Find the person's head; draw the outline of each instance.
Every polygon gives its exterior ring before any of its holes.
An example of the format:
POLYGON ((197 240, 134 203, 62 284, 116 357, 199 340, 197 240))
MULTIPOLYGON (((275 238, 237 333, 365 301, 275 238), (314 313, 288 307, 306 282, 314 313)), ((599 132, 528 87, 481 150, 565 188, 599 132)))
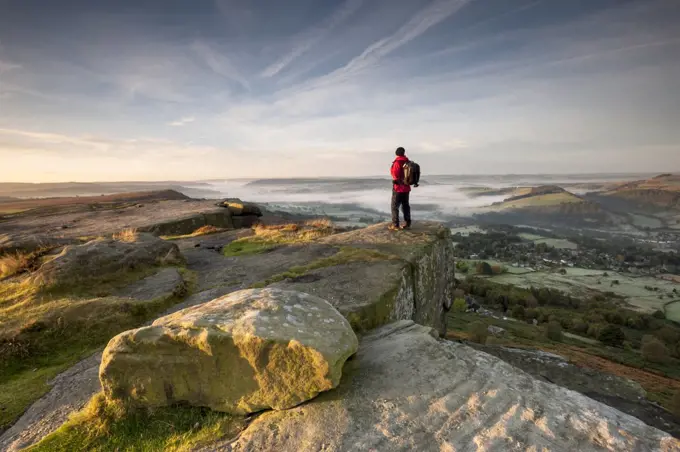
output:
POLYGON ((395 154, 398 156, 405 156, 405 149, 402 147, 398 147, 396 150, 395 154))

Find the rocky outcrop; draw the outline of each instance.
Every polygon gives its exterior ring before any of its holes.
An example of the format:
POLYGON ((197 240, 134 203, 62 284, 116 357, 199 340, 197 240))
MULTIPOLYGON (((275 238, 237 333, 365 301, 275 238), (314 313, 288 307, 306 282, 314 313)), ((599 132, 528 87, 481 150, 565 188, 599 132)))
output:
POLYGON ((202 227, 207 226, 212 226, 224 229, 237 229, 250 227, 257 223, 258 218, 262 216, 262 211, 257 205, 250 203, 245 203, 239 200, 237 201, 224 201, 217 204, 220 208, 215 208, 196 213, 183 217, 177 219, 173 219, 140 227, 139 230, 143 232, 149 232, 159 236, 175 236, 188 235, 202 227))
POLYGON ((127 298, 144 302, 150 302, 160 299, 167 299, 174 296, 179 297, 187 293, 187 285, 179 272, 176 268, 163 268, 159 272, 133 283, 114 294, 116 297, 127 298))
POLYGON ((326 301, 308 294, 272 289, 255 289, 241 291, 158 319, 151 326, 125 332, 113 338, 105 349, 100 369, 100 378, 105 395, 111 399, 121 399, 145 406, 158 407, 181 402, 236 414, 245 414, 270 408, 279 409, 290 408, 338 385, 345 360, 356 352, 358 341, 348 322, 326 301))
MULTIPOLYGON (((454 270, 455 266, 450 230, 437 223, 416 223, 411 231, 390 232, 383 224, 331 236, 321 241, 326 244, 374 250, 393 256, 393 260, 343 267, 335 267, 335 273, 340 273, 340 280, 344 279, 346 289, 351 292, 370 293, 374 285, 379 287, 371 299, 366 300, 359 296, 336 302, 332 301, 344 292, 331 284, 315 284, 324 288, 319 295, 326 298, 344 314, 357 331, 366 331, 393 321, 409 319, 423 325, 435 327, 442 335, 446 329, 446 314, 450 309, 455 288, 454 270)), ((304 284, 283 284, 292 289, 306 291, 304 284)))
POLYGON ((26 237, 15 237, 8 234, 0 234, 0 255, 18 253, 29 253, 44 250, 48 250, 58 248, 63 246, 81 243, 76 239, 54 237, 47 235, 34 235, 26 237))
POLYGON ((244 216, 253 215, 259 217, 261 217, 263 214, 260 208, 256 204, 244 202, 239 199, 234 198, 232 199, 227 199, 217 204, 219 207, 223 207, 228 209, 230 213, 234 216, 244 216))
POLYGON ((598 370, 585 367, 580 367, 570 363, 562 356, 538 350, 521 349, 499 346, 468 343, 473 347, 484 352, 491 354, 537 378, 580 393, 639 419, 649 425, 672 435, 680 439, 680 422, 673 414, 646 398, 646 391, 636 382, 626 378, 598 370))
POLYGON ((342 383, 333 393, 323 394, 311 402, 287 411, 265 413, 256 419, 237 439, 210 446, 208 450, 257 451, 264 450, 288 451, 425 450, 453 451, 484 450, 634 451, 679 451, 680 443, 668 435, 614 409, 572 391, 539 381, 495 357, 461 344, 437 339, 437 331, 406 320, 380 328, 363 337, 356 358, 346 364, 342 383))
POLYGON ((138 230, 142 232, 148 232, 158 236, 170 236, 187 235, 192 233, 198 229, 205 226, 211 226, 228 229, 234 228, 232 217, 229 211, 222 209, 214 209, 203 212, 176 219, 172 219, 165 221, 141 227, 138 230))
POLYGON ((123 271, 136 270, 160 264, 171 264, 179 262, 182 258, 177 245, 160 239, 149 234, 132 234, 125 241, 114 239, 97 239, 81 245, 65 247, 60 254, 41 266, 32 276, 36 282, 49 287, 73 285, 80 282, 91 280, 101 280, 123 271))
MULTIPOLYGON (((186 305, 208 302, 158 320, 153 326, 124 333, 109 344, 120 352, 115 359, 105 357, 102 364, 106 391, 111 395, 143 399, 150 393, 161 404, 184 401, 209 407, 205 394, 217 394, 224 409, 226 399, 239 413, 269 406, 276 408, 297 405, 286 411, 267 412, 257 417, 239 437, 208 446, 207 450, 310 450, 623 450, 680 450, 676 440, 634 418, 584 396, 534 378, 492 356, 461 344, 438 339, 454 287, 452 249, 448 231, 433 223, 416 224, 412 231, 389 232, 383 225, 329 237, 319 243, 283 245, 267 253, 228 258, 194 243, 197 239, 178 240, 187 252, 188 268, 199 274, 198 285, 201 291, 185 301, 186 305), (330 361, 340 363, 344 358, 334 361, 318 342, 308 356, 324 356, 319 362, 328 362, 328 377, 309 371, 314 378, 300 378, 298 367, 276 367, 275 354, 303 352, 290 338, 306 346, 297 328, 282 339, 257 325, 265 314, 239 315, 239 324, 220 321, 217 316, 213 299, 227 292, 268 280, 277 281, 267 287, 294 290, 319 296, 338 309, 355 330, 365 332, 356 355, 344 364, 340 385, 303 404, 295 405, 322 388, 338 384, 330 361), (231 389, 240 384, 227 377, 236 371, 250 379, 251 395, 233 402, 231 389), (248 349, 246 339, 234 342, 236 324, 262 332, 248 349), (236 360, 214 353, 223 347, 237 348, 245 347, 236 360), (358 256, 357 249, 367 251, 366 260, 342 260, 342 256, 358 256), (270 372, 295 372, 292 378, 276 379, 270 372), (286 390, 299 395, 286 400, 286 390), (430 324, 426 327, 414 324, 413 319, 430 324), (170 369, 154 367, 163 361, 170 369), (267 400, 269 389, 278 395, 267 400), (306 388, 307 380, 318 382, 306 388)), ((15 426, 0 438, 0 450, 28 446, 52 431, 100 387, 94 368, 96 357, 78 372, 70 371, 57 378, 54 388, 28 410, 15 426)), ((311 324, 329 347, 346 342, 331 339, 336 334, 328 322, 311 324)), ((212 240, 232 240, 237 234, 236 230, 210 236, 212 240)), ((276 321, 293 325, 286 316, 276 321)))

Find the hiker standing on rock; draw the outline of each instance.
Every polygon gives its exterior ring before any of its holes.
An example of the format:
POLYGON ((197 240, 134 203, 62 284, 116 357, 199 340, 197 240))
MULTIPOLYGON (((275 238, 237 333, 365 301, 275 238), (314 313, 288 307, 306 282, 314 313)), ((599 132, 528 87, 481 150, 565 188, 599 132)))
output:
POLYGON ((420 174, 419 166, 407 158, 403 147, 398 147, 395 153, 397 157, 393 162, 391 168, 391 172, 393 187, 391 204, 392 222, 388 229, 392 230, 407 229, 411 227, 411 216, 409 199, 412 185, 417 187, 420 174), (404 224, 400 229, 399 211, 400 205, 403 212, 404 224))

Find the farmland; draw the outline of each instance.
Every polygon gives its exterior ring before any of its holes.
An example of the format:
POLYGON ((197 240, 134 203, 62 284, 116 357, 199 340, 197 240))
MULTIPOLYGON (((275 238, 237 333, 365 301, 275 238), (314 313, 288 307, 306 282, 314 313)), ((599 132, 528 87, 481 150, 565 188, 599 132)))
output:
MULTIPOLYGON (((520 273, 509 272, 491 277, 492 281, 502 284, 509 284, 519 287, 527 288, 532 287, 545 287, 560 290, 576 297, 589 297, 598 293, 611 292, 621 297, 631 306, 640 311, 649 313, 659 310, 664 311, 669 302, 676 300, 680 301, 680 296, 677 292, 678 284, 658 278, 643 276, 638 277, 633 275, 578 268, 563 269, 567 274, 551 271, 531 271, 520 273)), ((680 322, 680 305, 675 305, 666 312, 667 318, 680 322)))

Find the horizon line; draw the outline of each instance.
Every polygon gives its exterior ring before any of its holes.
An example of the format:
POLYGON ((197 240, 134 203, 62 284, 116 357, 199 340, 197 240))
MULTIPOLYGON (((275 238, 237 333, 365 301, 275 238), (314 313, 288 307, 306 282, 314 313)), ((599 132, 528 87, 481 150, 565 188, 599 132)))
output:
MULTIPOLYGON (((258 177, 224 178, 193 179, 181 180, 92 180, 88 181, 78 180, 34 182, 26 181, 0 181, 0 185, 19 184, 35 185, 48 184, 95 184, 152 183, 159 184, 206 183, 220 181, 245 181, 268 180, 342 180, 365 179, 375 178, 380 179, 389 179, 389 177, 382 175, 369 175, 365 176, 349 176, 345 177, 337 176, 306 176, 278 177, 258 177)), ((595 175, 608 176, 663 175, 663 174, 680 175, 680 170, 675 171, 656 171, 634 172, 576 172, 554 173, 465 173, 433 174, 422 179, 425 180, 429 177, 454 177, 458 176, 467 177, 513 177, 536 176, 591 176, 595 175)))

